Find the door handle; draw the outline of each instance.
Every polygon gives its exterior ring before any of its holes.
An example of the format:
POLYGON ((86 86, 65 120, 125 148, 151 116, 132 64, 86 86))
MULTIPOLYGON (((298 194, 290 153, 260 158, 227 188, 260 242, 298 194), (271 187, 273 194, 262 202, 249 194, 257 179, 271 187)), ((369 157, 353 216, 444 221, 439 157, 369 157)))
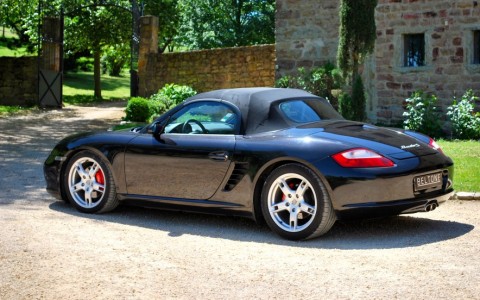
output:
POLYGON ((219 151, 217 152, 213 152, 209 153, 208 157, 213 160, 220 161, 227 161, 229 158, 228 152, 223 151, 219 151))

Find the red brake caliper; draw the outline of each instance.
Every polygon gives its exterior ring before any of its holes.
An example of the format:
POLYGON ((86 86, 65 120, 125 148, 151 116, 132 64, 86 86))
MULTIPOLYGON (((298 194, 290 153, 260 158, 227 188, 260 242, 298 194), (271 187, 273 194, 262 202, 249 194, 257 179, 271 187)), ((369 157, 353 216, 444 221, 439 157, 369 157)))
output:
POLYGON ((95 178, 97 182, 98 183, 102 185, 106 184, 105 183, 104 175, 101 169, 99 169, 95 175, 95 178))

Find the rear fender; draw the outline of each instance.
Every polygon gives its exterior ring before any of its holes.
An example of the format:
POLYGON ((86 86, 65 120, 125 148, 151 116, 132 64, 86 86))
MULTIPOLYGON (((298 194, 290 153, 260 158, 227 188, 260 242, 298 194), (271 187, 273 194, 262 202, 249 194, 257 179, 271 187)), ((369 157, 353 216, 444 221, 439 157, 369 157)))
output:
POLYGON ((264 185, 267 178, 271 172, 275 169, 279 167, 287 164, 294 163, 300 164, 312 170, 320 179, 326 188, 330 198, 332 202, 334 201, 333 197, 333 193, 331 188, 328 182, 323 174, 319 172, 317 168, 309 162, 292 157, 281 157, 270 161, 262 166, 258 171, 254 179, 254 193, 253 197, 254 217, 257 222, 263 222, 263 216, 261 210, 261 196, 264 185))

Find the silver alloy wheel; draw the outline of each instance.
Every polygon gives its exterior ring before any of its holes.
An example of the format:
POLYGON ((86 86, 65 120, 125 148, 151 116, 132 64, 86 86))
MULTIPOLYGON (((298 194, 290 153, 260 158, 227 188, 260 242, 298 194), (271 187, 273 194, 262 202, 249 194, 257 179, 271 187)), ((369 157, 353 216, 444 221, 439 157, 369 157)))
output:
POLYGON ((100 204, 105 194, 106 187, 105 180, 105 173, 100 164, 92 158, 86 157, 81 157, 73 163, 70 169, 68 179, 68 184, 70 193, 74 201, 82 208, 93 208, 100 204))
POLYGON ((293 173, 286 173, 277 178, 270 187, 268 194, 268 209, 271 217, 275 224, 283 230, 290 232, 298 232, 303 230, 309 226, 313 221, 317 211, 317 197, 314 189, 309 181, 301 175, 293 173))

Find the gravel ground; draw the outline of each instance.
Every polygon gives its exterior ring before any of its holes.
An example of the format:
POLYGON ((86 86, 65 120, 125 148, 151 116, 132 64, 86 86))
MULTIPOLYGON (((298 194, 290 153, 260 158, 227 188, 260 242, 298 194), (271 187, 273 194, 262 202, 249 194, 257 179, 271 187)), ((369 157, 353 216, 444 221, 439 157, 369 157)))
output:
POLYGON ((0 299, 138 299, 197 298, 220 299, 254 298, 267 299, 318 298, 322 297, 348 299, 366 298, 439 299, 480 299, 480 260, 478 256, 480 247, 480 201, 451 201, 432 212, 384 219, 337 223, 325 237, 305 242, 291 242, 280 239, 266 228, 246 219, 171 212, 123 206, 111 213, 103 215, 88 215, 79 213, 69 206, 52 198, 45 192, 42 165, 51 148, 62 137, 73 132, 105 128, 117 122, 122 115, 123 102, 96 107, 70 107, 61 111, 49 111, 26 116, 0 119, 0 299))

